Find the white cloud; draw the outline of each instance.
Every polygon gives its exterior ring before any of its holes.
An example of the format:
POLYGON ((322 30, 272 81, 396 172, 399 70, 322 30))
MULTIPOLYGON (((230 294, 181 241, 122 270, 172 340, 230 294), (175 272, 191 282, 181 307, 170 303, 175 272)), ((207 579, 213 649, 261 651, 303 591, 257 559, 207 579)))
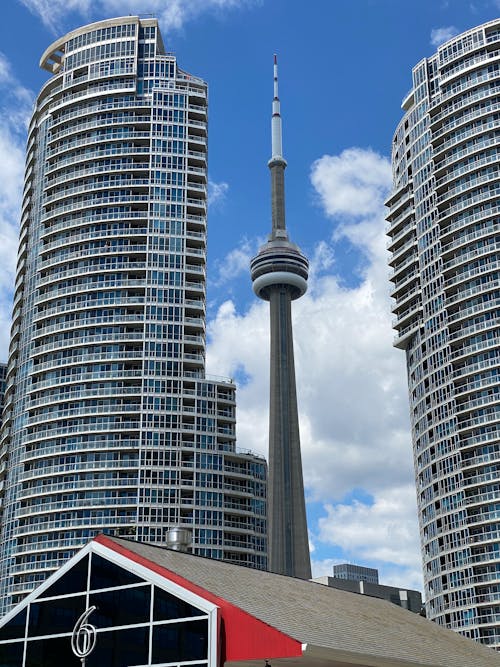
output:
POLYGON ((223 202, 226 196, 229 189, 229 185, 225 182, 219 182, 219 183, 209 180, 208 185, 208 205, 213 206, 219 204, 223 202))
POLYGON ((319 540, 340 546, 349 557, 354 559, 389 562, 407 567, 417 568, 420 564, 420 558, 415 530, 416 503, 415 488, 412 484, 385 489, 376 495, 372 504, 361 502, 356 500, 351 504, 324 505, 328 516, 319 519, 319 540))
POLYGON ((0 109, 0 153, 2 157, 0 164, 0 264, 2 268, 0 275, 0 359, 5 360, 7 356, 11 316, 12 297, 18 241, 18 229, 24 170, 26 129, 31 109, 33 97, 32 93, 20 85, 13 74, 10 64, 4 55, 0 53, 0 94, 1 98, 0 109))
POLYGON ((320 241, 316 246, 313 257, 309 259, 309 269, 310 275, 315 276, 332 268, 334 264, 335 260, 334 250, 330 244, 324 241, 320 241))
POLYGON ((430 40, 432 45, 436 48, 453 37, 459 33, 458 29, 453 26, 447 26, 443 27, 435 28, 431 30, 431 36, 430 40))
POLYGON ((251 258, 257 253, 257 244, 252 243, 246 238, 241 241, 240 245, 232 250, 221 260, 216 260, 216 267, 218 274, 214 284, 218 286, 234 280, 235 278, 244 273, 248 273, 251 258))
POLYGON ((418 534, 415 528, 416 506, 416 496, 414 483, 386 488, 376 495, 372 504, 356 501, 350 504, 324 505, 328 515, 319 519, 317 540, 342 548, 347 560, 361 564, 367 563, 380 565, 380 583, 411 588, 422 589, 422 576, 418 534))
POLYGON ((68 14, 72 12, 77 12, 86 19, 90 19, 90 11, 92 7, 102 3, 91 0, 20 0, 24 6, 32 12, 36 16, 38 16, 47 28, 56 34, 61 30, 61 20, 68 14))
MULTIPOLYGON (((336 156, 325 155, 312 166, 311 179, 326 214, 334 219, 333 242, 322 241, 314 251, 308 293, 293 305, 295 352, 304 475, 308 500, 324 504, 326 517, 321 527, 310 526, 316 548, 324 538, 343 547, 348 544, 346 534, 327 530, 330 516, 356 522, 363 540, 363 519, 374 528, 368 541, 371 556, 379 559, 394 581, 403 567, 413 581, 418 575, 419 556, 404 361, 403 353, 393 348, 384 230, 385 226, 383 202, 390 187, 390 168, 387 160, 370 150, 351 148, 336 156), (341 238, 348 239, 363 261, 358 285, 347 287, 334 272, 334 243, 341 238), (373 507, 346 503, 345 498, 355 489, 361 489, 375 499, 373 507), (395 536, 394 548, 387 544, 389 533, 395 536)), ((256 300, 247 312, 238 313, 232 301, 224 303, 209 326, 208 364, 211 368, 230 376, 244 375, 245 382, 238 390, 238 446, 267 454, 268 429, 269 321, 268 304, 256 300)))
POLYGON ((221 16, 228 10, 236 9, 258 4, 259 0, 148 0, 147 4, 142 3, 139 8, 137 0, 20 0, 33 14, 37 15, 48 28, 56 34, 62 31, 65 18, 72 12, 77 13, 86 20, 90 20, 97 15, 113 16, 136 15, 141 11, 146 11, 157 17, 163 29, 168 30, 181 29, 185 23, 196 18, 203 13, 214 13, 221 16))
POLYGON ((320 560, 316 560, 312 557, 311 562, 312 574, 313 578, 325 576, 333 577, 333 566, 345 562, 340 559, 329 558, 320 560))
POLYGON ((379 211, 391 180, 391 169, 387 160, 381 158, 378 154, 371 150, 356 148, 345 149, 339 156, 324 155, 312 165, 311 180, 313 185, 319 195, 321 203, 327 215, 359 216, 370 215, 379 211))

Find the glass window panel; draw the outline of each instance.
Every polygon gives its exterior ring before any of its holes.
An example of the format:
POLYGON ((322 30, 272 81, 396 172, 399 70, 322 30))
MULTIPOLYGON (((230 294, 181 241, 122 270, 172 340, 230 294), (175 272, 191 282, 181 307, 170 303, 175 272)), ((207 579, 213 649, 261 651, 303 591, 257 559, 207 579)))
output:
POLYGON ((17 642, 9 644, 0 644, 0 664, 3 667, 18 667, 22 664, 23 654, 24 642, 17 642))
POLYGON ((79 667, 80 661, 73 653, 71 647, 71 637, 63 637, 61 638, 49 638, 27 642, 26 667, 39 667, 58 666, 79 667))
POLYGON ((101 557, 92 553, 90 586, 91 590, 120 586, 135 583, 139 583, 144 580, 101 557))
POLYGON ((31 637, 36 636, 57 634, 67 632, 72 632, 75 624, 79 617, 86 608, 86 603, 84 595, 67 598, 63 598, 45 601, 35 602, 30 605, 30 609, 28 627, 28 635, 31 637))
POLYGON ((167 620, 204 615, 204 612, 192 606, 186 602, 159 588, 154 587, 154 604, 153 621, 167 620))
POLYGON ((136 628, 127 630, 104 632, 98 632, 96 644, 94 650, 86 659, 86 667, 123 667, 148 664, 149 634, 149 628, 136 628))
POLYGON ((147 585, 143 587, 131 588, 92 594, 90 596, 90 605, 95 605, 97 609, 92 616, 92 622, 96 627, 101 628, 113 626, 128 625, 142 623, 148 623, 150 619, 150 601, 151 587, 147 585))
POLYGON ((87 556, 74 565, 72 569, 53 583, 40 597, 47 597, 73 593, 87 590, 87 582, 89 557, 87 556))
POLYGON ((0 640, 23 638, 25 634, 25 629, 27 613, 27 608, 25 608, 17 614, 5 625, 0 630, 0 640))
POLYGON ((193 621, 153 627, 152 658, 153 663, 185 661, 202 660, 207 659, 208 653, 208 620, 193 621))

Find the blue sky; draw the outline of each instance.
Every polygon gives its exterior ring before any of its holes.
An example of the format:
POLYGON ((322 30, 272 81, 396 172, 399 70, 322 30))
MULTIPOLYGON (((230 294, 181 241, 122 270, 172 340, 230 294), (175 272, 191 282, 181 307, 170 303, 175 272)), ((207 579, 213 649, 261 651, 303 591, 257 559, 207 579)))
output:
POLYGON ((411 68, 447 38, 500 15, 500 0, 309 0, 79 0, 3 0, 0 33, 0 265, 0 357, 6 360, 26 123, 33 99, 48 75, 37 68, 40 56, 53 39, 83 24, 108 17, 150 12, 159 18, 166 47, 176 53, 180 67, 206 79, 210 86, 210 160, 211 202, 209 220, 209 372, 238 379, 238 445, 266 454, 267 441, 268 305, 253 298, 247 264, 270 229, 269 179, 272 55, 278 53, 286 159, 287 221, 291 237, 311 259, 310 292, 293 305, 304 469, 314 574, 329 574, 333 563, 346 560, 380 568, 382 582, 420 588, 421 578, 403 352, 393 349, 383 204, 390 187, 389 153, 393 130, 401 116, 400 103, 411 84, 411 68))

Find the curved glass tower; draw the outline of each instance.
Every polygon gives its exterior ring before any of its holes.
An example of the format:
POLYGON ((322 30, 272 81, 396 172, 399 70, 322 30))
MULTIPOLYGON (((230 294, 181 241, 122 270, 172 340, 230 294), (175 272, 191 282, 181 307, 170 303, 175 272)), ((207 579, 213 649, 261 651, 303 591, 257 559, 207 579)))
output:
POLYGON ((180 70, 173 55, 165 51, 156 20, 125 17, 85 26, 54 42, 43 55, 40 66, 52 74, 38 97, 29 130, 19 252, 0 455, 3 502, 0 553, 0 573, 7 606, 16 601, 100 530, 163 544, 170 527, 191 527, 194 552, 260 568, 266 567, 266 464, 261 458, 235 451, 235 388, 230 380, 208 378, 205 374, 207 88, 205 82, 180 70))
POLYGON ((482 643, 500 647, 500 21, 493 21, 456 37, 442 45, 434 56, 421 62, 413 69, 413 86, 403 102, 404 115, 394 135, 392 153, 394 183, 389 203, 389 227, 396 336, 395 345, 406 351, 423 562, 428 617, 482 643))

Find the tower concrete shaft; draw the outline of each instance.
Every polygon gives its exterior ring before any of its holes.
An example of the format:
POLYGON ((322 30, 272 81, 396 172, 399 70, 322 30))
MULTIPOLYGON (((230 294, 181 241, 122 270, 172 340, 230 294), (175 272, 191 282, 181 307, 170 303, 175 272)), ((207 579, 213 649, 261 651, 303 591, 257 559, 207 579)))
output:
POLYGON ((291 314, 291 302, 304 294, 307 288, 308 261, 296 246, 289 241, 285 221, 284 173, 286 166, 281 147, 281 121, 277 79, 277 65, 275 57, 274 74, 274 92, 272 126, 272 156, 270 161, 272 205, 272 231, 268 241, 251 262, 251 273, 254 292, 261 298, 270 301, 270 404, 268 514, 268 535, 269 569, 274 572, 307 579, 311 576, 300 445, 291 314))

